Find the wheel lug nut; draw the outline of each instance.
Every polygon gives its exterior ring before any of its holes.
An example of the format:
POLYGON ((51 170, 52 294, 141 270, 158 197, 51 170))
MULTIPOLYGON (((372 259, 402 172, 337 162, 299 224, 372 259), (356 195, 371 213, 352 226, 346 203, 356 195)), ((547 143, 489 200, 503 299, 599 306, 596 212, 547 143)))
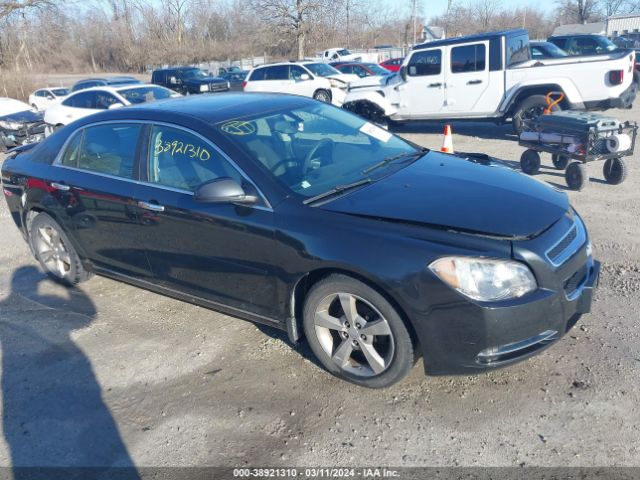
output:
POLYGON ((362 335, 359 337, 363 340, 366 340, 366 335, 362 335))
POLYGON ((359 329, 361 328, 361 324, 360 323, 356 323, 356 328, 359 329))
POLYGON ((350 328, 350 324, 348 322, 344 322, 346 323, 344 324, 346 328, 350 328))

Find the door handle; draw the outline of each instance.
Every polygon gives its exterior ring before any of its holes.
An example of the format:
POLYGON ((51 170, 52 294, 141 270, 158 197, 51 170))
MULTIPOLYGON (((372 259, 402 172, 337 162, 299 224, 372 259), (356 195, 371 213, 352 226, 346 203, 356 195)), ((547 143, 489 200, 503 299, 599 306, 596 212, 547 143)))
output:
POLYGON ((468 85, 472 85, 481 84, 482 82, 482 80, 471 80, 467 82, 468 85))
POLYGON ((164 206, 154 203, 140 201, 139 200, 138 205, 140 208, 155 212, 163 212, 164 210, 164 206))
POLYGON ((62 183, 54 182, 52 182, 51 185, 52 188, 56 190, 63 191, 68 191, 72 188, 71 187, 62 183))
POLYGON ((428 85, 428 88, 437 88, 442 86, 442 83, 433 83, 428 85))

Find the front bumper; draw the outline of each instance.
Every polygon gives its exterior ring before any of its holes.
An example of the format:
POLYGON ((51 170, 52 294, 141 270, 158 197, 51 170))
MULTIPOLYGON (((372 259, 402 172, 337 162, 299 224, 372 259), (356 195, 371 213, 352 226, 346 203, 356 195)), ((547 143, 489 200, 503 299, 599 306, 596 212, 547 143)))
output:
POLYGON ((582 315, 590 312, 600 273, 600 263, 593 260, 586 231, 584 236, 576 236, 579 245, 569 258, 562 258, 559 264, 550 263, 546 257, 572 220, 564 219, 538 239, 514 242, 514 258, 530 265, 538 282, 538 289, 521 298, 497 302, 477 302, 467 299, 452 289, 434 291, 438 284, 424 280, 425 288, 424 293, 418 293, 416 298, 429 298, 428 291, 432 292, 431 298, 438 298, 437 304, 408 312, 420 341, 426 374, 432 375, 469 374, 512 364, 525 359, 540 352, 557 341, 574 326, 582 315))
POLYGON ((25 124, 25 126, 17 130, 0 129, 0 146, 4 146, 6 148, 14 148, 14 147, 27 144, 41 142, 45 137, 45 125, 43 121, 42 123, 32 124, 25 124))

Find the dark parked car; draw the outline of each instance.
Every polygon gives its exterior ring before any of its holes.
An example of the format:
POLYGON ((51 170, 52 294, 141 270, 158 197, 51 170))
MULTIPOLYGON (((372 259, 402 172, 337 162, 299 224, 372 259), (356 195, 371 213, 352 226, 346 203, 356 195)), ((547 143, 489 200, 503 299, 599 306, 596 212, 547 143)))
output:
POLYGON ((44 138, 45 124, 42 113, 34 109, 29 105, 23 102, 13 99, 5 97, 0 97, 0 152, 4 152, 8 149, 21 145, 40 141, 44 138))
POLYGON ((577 34, 575 35, 558 35, 549 37, 548 42, 552 43, 566 52, 569 56, 595 55, 613 52, 619 48, 613 42, 603 35, 589 34, 577 34))
POLYGON ((254 93, 177 99, 101 112, 62 128, 35 147, 15 152, 2 165, 3 188, 10 212, 41 265, 52 278, 72 286, 96 273, 286 331, 293 343, 304 336, 320 362, 336 376, 367 387, 386 387, 404 378, 420 355, 428 374, 475 373, 516 362, 539 352, 565 334, 590 307, 600 265, 593 260, 586 228, 564 193, 481 156, 456 156, 423 149, 344 110, 305 97, 254 93))
POLYGON ((221 75, 220 77, 228 82, 231 91, 243 91, 243 84, 249 72, 247 71, 234 71, 232 72, 228 72, 221 75))
POLYGON ((552 58, 560 58, 569 56, 566 52, 554 44, 550 42, 530 42, 530 46, 532 59, 536 60, 552 58))
POLYGON ((347 74, 354 74, 362 78, 369 76, 384 76, 391 75, 392 72, 374 63, 354 62, 334 62, 329 64, 341 72, 347 74))
POLYGON ((152 72, 152 83, 166 87, 185 95, 213 92, 222 92, 229 91, 230 87, 229 82, 219 77, 214 77, 200 69, 195 67, 176 67, 178 68, 159 69, 152 72))
POLYGON ((99 86, 116 86, 134 84, 141 84, 142 82, 134 77, 126 76, 114 76, 110 77, 91 78, 80 80, 73 85, 71 89, 71 93, 76 91, 99 86))

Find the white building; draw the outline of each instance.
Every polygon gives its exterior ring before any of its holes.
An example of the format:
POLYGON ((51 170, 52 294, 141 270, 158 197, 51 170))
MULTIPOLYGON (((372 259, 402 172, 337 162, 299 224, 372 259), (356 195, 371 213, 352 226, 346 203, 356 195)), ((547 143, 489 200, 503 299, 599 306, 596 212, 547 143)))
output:
POLYGON ((610 37, 615 37, 635 33, 640 33, 640 15, 636 14, 631 15, 626 15, 612 16, 607 19, 606 26, 606 35, 610 37))

